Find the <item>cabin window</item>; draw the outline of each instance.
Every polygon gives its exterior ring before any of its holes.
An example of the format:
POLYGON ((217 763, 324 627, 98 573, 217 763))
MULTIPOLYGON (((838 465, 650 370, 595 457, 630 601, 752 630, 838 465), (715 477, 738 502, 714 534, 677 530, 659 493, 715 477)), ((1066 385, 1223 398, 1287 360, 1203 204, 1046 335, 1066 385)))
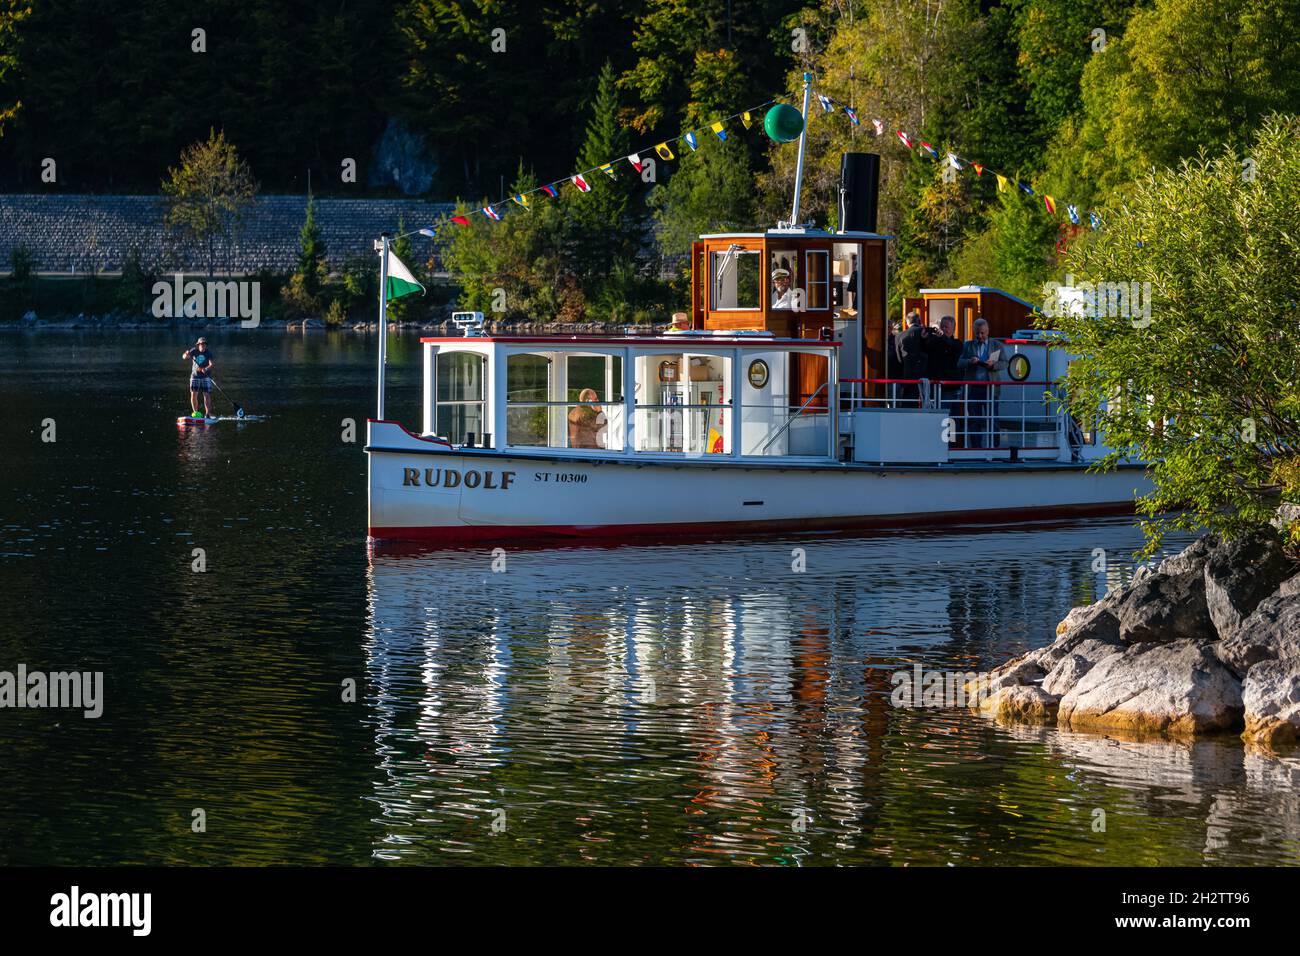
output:
POLYGON ((806 307, 806 301, 799 271, 799 255, 795 249, 772 251, 769 256, 769 264, 768 277, 770 293, 770 309, 777 310, 803 311, 806 307))
POLYGON ((751 367, 759 361, 770 370, 767 376, 747 375, 742 382, 742 394, 739 412, 741 420, 741 454, 749 456, 795 456, 824 457, 832 454, 831 418, 828 406, 830 362, 826 353, 800 352, 763 352, 748 354, 741 360, 751 367))
POLYGON ((454 444, 471 443, 483 443, 486 358, 478 353, 466 352, 439 352, 436 359, 435 433, 454 444))
POLYGON ((829 264, 829 251, 810 251, 806 254, 807 262, 807 309, 812 310, 823 310, 829 308, 830 285, 829 264))
POLYGON ((562 353, 523 353, 507 356, 507 399, 506 416, 507 444, 511 446, 619 451, 624 448, 623 376, 621 355, 562 353))
POLYGON ((637 452, 703 455, 731 453, 731 421, 733 404, 731 394, 731 359, 725 356, 684 353, 664 353, 636 356, 635 448, 637 452))
POLYGON ((711 283, 711 308, 715 310, 757 310, 761 308, 762 299, 761 252, 733 246, 726 251, 710 253, 709 264, 711 283))
POLYGON ((507 378, 506 391, 507 400, 506 419, 507 445, 549 447, 548 406, 551 388, 551 360, 546 354, 511 354, 506 361, 507 378))

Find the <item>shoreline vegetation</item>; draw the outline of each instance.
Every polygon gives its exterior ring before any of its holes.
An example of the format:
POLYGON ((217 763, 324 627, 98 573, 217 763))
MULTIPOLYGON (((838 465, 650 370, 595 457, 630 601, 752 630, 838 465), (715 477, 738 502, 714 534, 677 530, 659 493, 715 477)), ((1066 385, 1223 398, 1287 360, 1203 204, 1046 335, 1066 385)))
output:
MULTIPOLYGON (((134 331, 165 329, 308 331, 312 330, 373 331, 378 328, 377 290, 348 309, 330 308, 308 311, 287 307, 282 293, 290 278, 271 275, 213 277, 215 282, 259 282, 262 307, 256 325, 245 326, 239 317, 155 316, 150 309, 152 284, 170 279, 88 276, 33 276, 17 287, 13 280, 0 277, 0 331, 44 331, 86 329, 134 331)), ((508 331, 513 334, 608 332, 634 327, 648 331, 666 328, 672 319, 669 311, 658 314, 643 313, 627 319, 589 317, 580 321, 559 319, 535 321, 520 316, 485 313, 485 331, 508 331)), ((459 334, 450 317, 458 309, 456 302, 458 287, 448 282, 432 282, 424 298, 411 297, 400 303, 390 303, 389 328, 459 334)), ((193 275, 186 278, 203 281, 205 277, 193 275)))

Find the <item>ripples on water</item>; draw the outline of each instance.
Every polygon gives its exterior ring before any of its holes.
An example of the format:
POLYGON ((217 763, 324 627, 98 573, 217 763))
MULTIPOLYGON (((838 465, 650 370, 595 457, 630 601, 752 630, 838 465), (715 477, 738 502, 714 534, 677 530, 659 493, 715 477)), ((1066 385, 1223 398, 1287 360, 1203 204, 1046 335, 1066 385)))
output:
MULTIPOLYGON (((1124 577, 1141 535, 1125 521, 858 537, 797 536, 619 547, 510 550, 499 574, 490 550, 368 554, 364 541, 364 456, 339 440, 343 417, 363 422, 372 398, 369 343, 340 337, 280 338, 272 334, 214 342, 229 392, 268 422, 181 434, 169 425, 187 399, 166 336, 0 336, 0 396, 13 413, 6 430, 0 580, 8 613, 0 624, 0 667, 104 669, 108 686, 105 717, 93 722, 65 712, 0 710, 0 862, 364 863, 1101 864, 1293 863, 1300 859, 1300 762, 1247 754, 1236 741, 1137 744, 1049 729, 1004 729, 960 711, 905 711, 890 707, 891 673, 906 667, 976 670, 1048 641, 1061 615, 1124 577), (40 444, 39 421, 58 419, 59 442, 40 444), (1110 574, 1092 573, 1093 549, 1107 550, 1110 574), (189 570, 194 546, 207 551, 206 575, 189 570), (193 808, 206 810, 207 833, 190 832, 193 808), (357 682, 357 702, 341 701, 345 680, 357 682), (802 547, 807 571, 791 570, 802 547)), ((390 402, 410 418, 418 398, 414 365, 395 367, 390 402)))

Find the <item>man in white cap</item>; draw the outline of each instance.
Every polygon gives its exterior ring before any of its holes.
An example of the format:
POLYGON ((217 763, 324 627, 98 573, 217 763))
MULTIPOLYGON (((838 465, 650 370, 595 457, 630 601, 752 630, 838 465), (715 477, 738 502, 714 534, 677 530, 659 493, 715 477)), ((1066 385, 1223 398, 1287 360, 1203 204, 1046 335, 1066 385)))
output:
POLYGON ((182 360, 192 360, 190 383, 190 392, 193 418, 199 418, 198 399, 202 394, 205 417, 211 417, 211 392, 212 384, 211 373, 214 366, 212 353, 207 350, 205 337, 199 337, 194 347, 183 353, 182 360))
POLYGON ((795 309, 795 293, 791 286, 791 276, 789 271, 782 267, 777 267, 770 272, 773 285, 772 296, 772 309, 795 309))

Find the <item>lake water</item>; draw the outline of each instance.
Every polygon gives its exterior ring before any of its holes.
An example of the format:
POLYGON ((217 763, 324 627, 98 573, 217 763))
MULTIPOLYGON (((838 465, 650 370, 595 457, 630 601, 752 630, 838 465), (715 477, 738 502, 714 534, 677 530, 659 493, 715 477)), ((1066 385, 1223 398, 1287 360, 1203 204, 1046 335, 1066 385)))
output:
MULTIPOLYGON (((373 411, 373 338, 325 334, 211 334, 220 384, 262 422, 178 431, 173 419, 188 410, 185 333, 0 333, 0 596, 0 669, 103 671, 104 716, 93 720, 69 710, 0 709, 0 864, 985 864, 1196 865, 1300 862, 1300 762, 1248 754, 1234 738, 1202 743, 1135 743, 1050 729, 1006 729, 960 710, 907 710, 891 706, 891 674, 911 668, 974 671, 1051 640, 1058 619, 1127 575, 1141 534, 1126 520, 865 536, 789 536, 603 548, 507 549, 502 572, 487 549, 370 554, 365 539, 364 418, 373 411), (344 442, 345 418, 357 422, 357 442, 344 442), (207 571, 194 572, 194 549, 202 549, 207 571), (1098 548, 1109 568, 1093 571, 1098 548), (56 441, 41 441, 52 418, 56 441)), ((391 338, 389 414, 413 422, 419 398, 415 340, 391 338)))

